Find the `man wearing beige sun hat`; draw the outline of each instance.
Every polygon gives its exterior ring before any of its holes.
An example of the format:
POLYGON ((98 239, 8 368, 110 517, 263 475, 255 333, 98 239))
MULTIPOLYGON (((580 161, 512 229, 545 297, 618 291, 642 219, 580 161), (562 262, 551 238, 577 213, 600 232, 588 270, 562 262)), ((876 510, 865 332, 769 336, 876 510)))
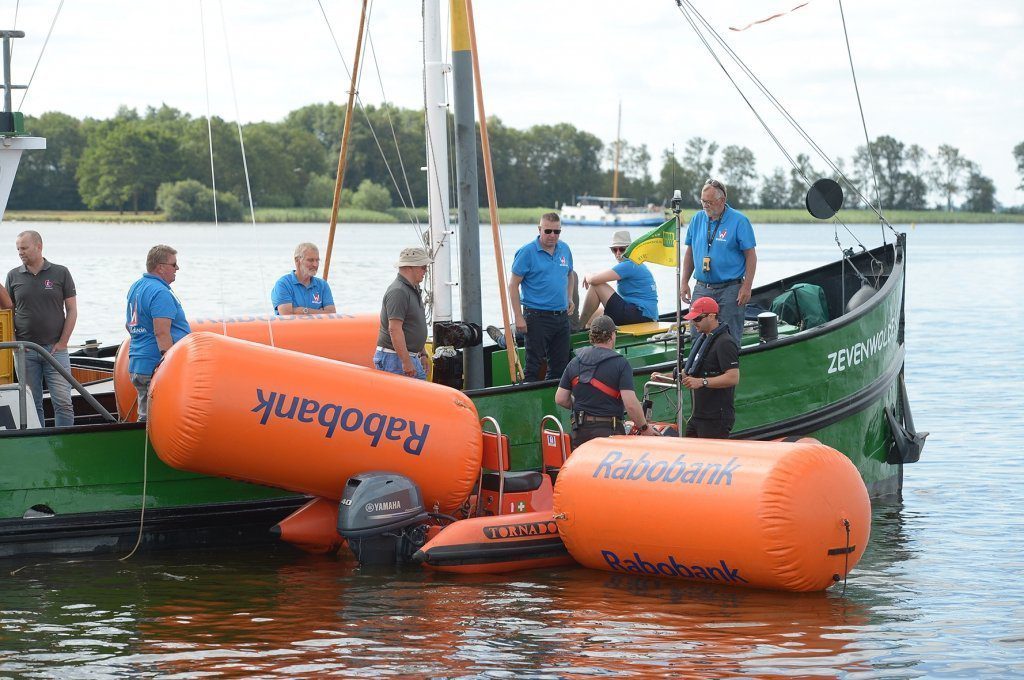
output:
POLYGON ((638 264, 623 256, 633 240, 628 230, 620 230, 613 234, 610 249, 617 262, 611 269, 585 275, 582 280, 583 287, 587 292, 580 315, 580 322, 587 327, 594 314, 604 314, 610 316, 617 325, 630 324, 658 320, 658 299, 656 286, 653 276, 644 264, 638 264), (614 289, 611 282, 617 282, 614 289))
POLYGON ((373 361, 376 369, 426 380, 425 366, 428 356, 423 352, 428 332, 420 285, 432 260, 424 248, 417 247, 403 249, 395 265, 398 269, 398 274, 385 293, 382 304, 377 345, 373 361))

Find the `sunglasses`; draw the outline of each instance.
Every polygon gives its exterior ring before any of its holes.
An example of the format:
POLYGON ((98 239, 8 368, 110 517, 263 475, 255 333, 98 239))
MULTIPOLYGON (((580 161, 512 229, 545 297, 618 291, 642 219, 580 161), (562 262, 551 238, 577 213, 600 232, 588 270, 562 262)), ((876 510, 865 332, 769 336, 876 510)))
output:
POLYGON ((706 319, 709 315, 709 313, 705 313, 695 317, 691 320, 693 323, 697 323, 701 322, 706 319))
POLYGON ((556 234, 556 235, 561 233, 561 229, 554 229, 546 228, 542 230, 544 234, 556 234))
POLYGON ((719 181, 715 179, 707 179, 704 185, 707 186, 711 186, 724 191, 725 189, 724 185, 719 181))
POLYGON ((625 247, 614 246, 609 249, 614 253, 616 253, 625 252, 627 248, 625 247))

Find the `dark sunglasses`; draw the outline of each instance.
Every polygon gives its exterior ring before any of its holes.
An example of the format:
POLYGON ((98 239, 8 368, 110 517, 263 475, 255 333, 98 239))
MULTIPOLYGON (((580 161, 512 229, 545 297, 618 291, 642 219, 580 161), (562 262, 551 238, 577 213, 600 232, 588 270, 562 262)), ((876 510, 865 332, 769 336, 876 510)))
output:
POLYGON ((721 182, 715 179, 707 179, 704 186, 711 186, 724 191, 726 189, 721 182))
POLYGON ((705 313, 693 318, 691 321, 694 323, 698 323, 701 322, 706 319, 709 315, 709 313, 705 313))
POLYGON ((610 248, 614 253, 625 252, 627 248, 626 247, 612 246, 614 247, 610 247, 610 248))
POLYGON ((561 229, 555 229, 545 228, 544 230, 543 228, 543 233, 549 235, 553 233, 554 234, 559 234, 561 233, 561 229))

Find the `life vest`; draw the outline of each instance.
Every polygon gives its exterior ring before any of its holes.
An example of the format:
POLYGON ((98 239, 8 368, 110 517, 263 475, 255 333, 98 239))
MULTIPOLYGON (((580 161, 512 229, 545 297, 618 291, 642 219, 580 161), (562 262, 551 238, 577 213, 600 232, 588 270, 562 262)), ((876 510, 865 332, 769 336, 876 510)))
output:
POLYGON ((715 341, 724 334, 728 334, 728 324, 722 323, 713 331, 709 334, 701 334, 695 341, 691 352, 684 365, 684 374, 692 376, 696 376, 715 341))
POLYGON ((576 352, 580 370, 579 375, 572 378, 571 385, 574 389, 581 383, 589 386, 614 399, 621 399, 621 391, 595 378, 597 367, 605 361, 620 356, 616 351, 607 348, 595 347, 585 347, 576 352))

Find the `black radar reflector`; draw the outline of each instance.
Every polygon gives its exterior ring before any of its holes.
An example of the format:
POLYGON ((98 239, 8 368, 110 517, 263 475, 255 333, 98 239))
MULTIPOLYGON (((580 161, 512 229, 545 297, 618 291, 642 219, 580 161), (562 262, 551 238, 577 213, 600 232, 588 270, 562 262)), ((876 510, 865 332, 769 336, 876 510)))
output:
POLYGON ((835 180, 824 178, 816 181, 807 192, 805 204, 809 213, 816 218, 824 220, 833 217, 843 205, 843 192, 841 187, 835 180))

